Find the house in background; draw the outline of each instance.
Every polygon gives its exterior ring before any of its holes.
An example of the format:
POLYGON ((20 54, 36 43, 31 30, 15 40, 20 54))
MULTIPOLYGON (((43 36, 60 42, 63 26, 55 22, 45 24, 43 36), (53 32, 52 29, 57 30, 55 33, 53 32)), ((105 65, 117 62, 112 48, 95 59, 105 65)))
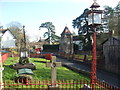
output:
POLYGON ((8 48, 15 48, 16 46, 16 41, 15 37, 10 30, 6 29, 1 29, 0 32, 1 43, 0 47, 3 49, 8 48))

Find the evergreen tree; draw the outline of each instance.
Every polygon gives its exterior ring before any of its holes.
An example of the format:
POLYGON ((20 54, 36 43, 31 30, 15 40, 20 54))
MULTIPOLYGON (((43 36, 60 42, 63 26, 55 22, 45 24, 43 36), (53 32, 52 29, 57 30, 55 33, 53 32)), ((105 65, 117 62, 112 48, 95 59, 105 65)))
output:
POLYGON ((89 9, 85 9, 83 13, 78 17, 75 19, 74 19, 72 23, 73 23, 73 27, 78 29, 78 33, 80 36, 83 43, 83 49, 86 50, 91 50, 92 48, 92 39, 91 41, 92 29, 89 27, 88 22, 88 16, 87 11, 88 13, 89 9))
POLYGON ((46 28, 48 31, 44 33, 44 37, 47 37, 47 39, 46 39, 49 43, 50 44, 55 42, 56 38, 58 38, 56 34, 55 36, 55 26, 51 23, 53 22, 44 22, 46 23, 42 23, 39 28, 46 28))
POLYGON ((114 32, 113 35, 116 36, 120 36, 120 28, 119 30, 120 26, 120 3, 118 3, 118 5, 114 8, 107 6, 103 7, 105 8, 104 11, 105 12, 104 15, 104 20, 106 27, 106 28, 111 32, 109 33, 114 32))

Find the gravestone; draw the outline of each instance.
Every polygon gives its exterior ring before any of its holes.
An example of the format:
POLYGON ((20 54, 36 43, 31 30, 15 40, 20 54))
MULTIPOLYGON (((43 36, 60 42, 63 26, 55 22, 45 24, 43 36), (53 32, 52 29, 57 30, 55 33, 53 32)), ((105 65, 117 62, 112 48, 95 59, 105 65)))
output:
POLYGON ((60 67, 61 66, 61 62, 56 62, 56 56, 52 56, 52 61, 51 62, 47 62, 46 65, 46 67, 51 67, 51 75, 52 85, 48 87, 51 89, 52 87, 53 89, 59 86, 55 85, 56 81, 56 67, 60 67))
POLYGON ((21 39, 20 53, 20 57, 19 62, 13 65, 13 69, 17 70, 18 71, 20 69, 29 68, 27 69, 35 70, 36 68, 34 64, 29 62, 28 53, 26 42, 25 32, 25 28, 24 30, 25 26, 23 26, 23 36, 24 34, 23 39, 21 39))
POLYGON ((17 72, 19 75, 17 78, 16 76, 14 80, 16 81, 14 82, 20 82, 26 84, 27 84, 27 80, 31 80, 30 76, 31 77, 33 77, 29 75, 33 75, 32 69, 33 70, 37 69, 36 68, 34 64, 29 62, 28 53, 27 47, 26 44, 25 30, 24 27, 26 26, 23 26, 23 35, 24 35, 23 39, 21 39, 20 55, 20 57, 19 62, 13 65, 13 69, 17 70, 17 72))
POLYGON ((33 75, 33 74, 32 70, 27 68, 22 68, 24 69, 18 69, 18 74, 24 74, 33 75))

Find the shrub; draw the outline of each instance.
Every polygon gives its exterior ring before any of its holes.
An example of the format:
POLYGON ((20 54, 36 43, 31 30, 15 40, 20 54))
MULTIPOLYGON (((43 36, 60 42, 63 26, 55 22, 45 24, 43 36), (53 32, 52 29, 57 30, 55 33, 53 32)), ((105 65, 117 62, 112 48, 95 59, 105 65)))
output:
POLYGON ((55 44, 57 45, 43 45, 43 51, 58 51, 59 49, 59 44, 55 44))

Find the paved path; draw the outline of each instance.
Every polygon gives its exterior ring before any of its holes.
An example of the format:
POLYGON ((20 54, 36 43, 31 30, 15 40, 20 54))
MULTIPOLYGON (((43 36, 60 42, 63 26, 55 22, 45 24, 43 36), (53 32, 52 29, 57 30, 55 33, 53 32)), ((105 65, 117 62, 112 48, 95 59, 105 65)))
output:
MULTIPOLYGON (((118 75, 108 72, 98 69, 97 70, 97 78, 106 82, 110 84, 120 88, 120 84, 119 86, 120 81, 120 77, 118 77, 118 75)), ((71 67, 75 69, 80 70, 84 72, 85 70, 85 72, 89 72, 90 73, 91 72, 91 68, 90 67, 78 62, 74 62, 66 59, 64 59, 57 57, 57 61, 63 62, 62 63, 63 65, 67 65, 67 67, 71 67)))

